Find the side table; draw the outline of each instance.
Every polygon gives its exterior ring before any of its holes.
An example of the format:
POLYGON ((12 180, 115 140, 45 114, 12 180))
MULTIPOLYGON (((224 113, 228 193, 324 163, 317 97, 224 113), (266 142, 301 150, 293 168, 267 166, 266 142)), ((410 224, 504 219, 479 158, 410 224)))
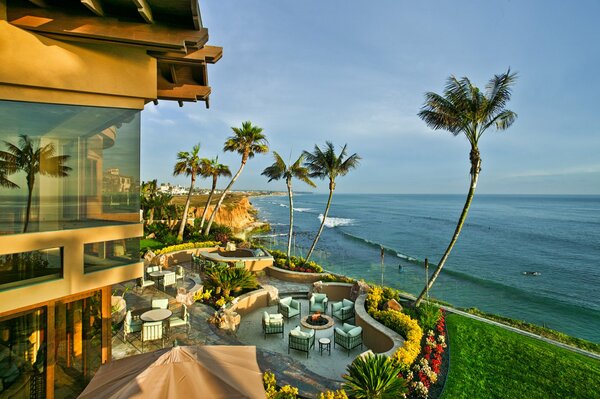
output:
POLYGON ((329 355, 331 354, 331 340, 328 338, 320 338, 319 341, 319 350, 322 357, 323 351, 327 350, 329 355))

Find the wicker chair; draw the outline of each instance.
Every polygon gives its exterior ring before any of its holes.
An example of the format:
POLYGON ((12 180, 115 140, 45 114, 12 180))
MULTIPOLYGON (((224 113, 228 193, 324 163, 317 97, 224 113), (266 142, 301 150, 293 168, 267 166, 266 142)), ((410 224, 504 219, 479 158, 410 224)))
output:
POLYGON ((267 334, 281 334, 283 339, 284 330, 283 319, 283 315, 279 313, 275 314, 270 314, 265 311, 263 314, 262 322, 262 326, 265 340, 266 339, 267 334))
POLYGON ((290 353, 290 349, 306 352, 308 358, 310 350, 314 348, 315 342, 315 331, 311 329, 310 331, 306 332, 301 330, 300 325, 295 328, 289 332, 288 354, 290 353))
POLYGON ((350 351, 360 345, 362 350, 363 345, 362 334, 362 328, 350 324, 344 323, 342 328, 334 328, 334 349, 336 344, 339 345, 348 351, 348 357, 350 352, 350 351))

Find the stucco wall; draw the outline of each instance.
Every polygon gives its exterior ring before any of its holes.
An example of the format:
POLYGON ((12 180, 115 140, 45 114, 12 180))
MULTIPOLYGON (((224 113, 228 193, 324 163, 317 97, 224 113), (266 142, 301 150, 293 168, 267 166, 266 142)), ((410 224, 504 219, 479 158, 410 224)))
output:
POLYGON ((312 283, 320 280, 328 273, 313 273, 295 272, 274 267, 268 267, 264 269, 268 275, 275 278, 285 281, 301 283, 312 283))
MULTIPOLYGON (((169 267, 186 263, 190 263, 192 254, 199 256, 201 251, 208 252, 214 252, 218 250, 217 246, 212 248, 201 248, 185 250, 164 254, 165 258, 166 266, 169 267)), ((273 262, 272 258, 267 258, 263 259, 255 259, 257 260, 242 259, 246 264, 246 268, 250 271, 257 272, 269 267, 272 266, 273 262)), ((233 262, 238 259, 233 258, 224 258, 225 261, 233 262)))
POLYGON ((366 293, 358 297, 355 303, 355 323, 363 328, 363 339, 365 344, 375 353, 383 353, 390 356, 396 352, 404 343, 404 338, 394 331, 376 321, 366 311, 365 307, 366 293))
POLYGON ((254 311, 268 306, 268 291, 264 289, 258 289, 260 290, 253 291, 243 295, 237 298, 237 303, 228 308, 240 314, 242 317, 254 311))

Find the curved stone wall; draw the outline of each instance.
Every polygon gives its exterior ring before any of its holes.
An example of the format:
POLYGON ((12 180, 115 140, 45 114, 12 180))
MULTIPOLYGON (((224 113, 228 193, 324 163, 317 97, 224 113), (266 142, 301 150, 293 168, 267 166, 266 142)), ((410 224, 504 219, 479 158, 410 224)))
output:
POLYGON ((367 295, 363 294, 358 297, 355 303, 355 323, 363 328, 363 336, 364 342, 374 353, 382 353, 390 356, 394 354, 399 348, 403 346, 405 339, 399 334, 375 320, 368 314, 365 308, 365 302, 367 295))
POLYGON ((265 268, 266 273, 271 277, 284 281, 300 283, 311 283, 319 281, 329 273, 316 273, 296 272, 288 270, 278 268, 271 266, 265 268))

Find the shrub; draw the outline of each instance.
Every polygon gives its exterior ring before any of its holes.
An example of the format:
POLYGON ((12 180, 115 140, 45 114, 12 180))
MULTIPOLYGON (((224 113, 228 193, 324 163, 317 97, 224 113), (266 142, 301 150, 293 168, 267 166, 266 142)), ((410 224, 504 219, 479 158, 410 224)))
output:
POLYGON ((402 370, 400 365, 384 355, 377 354, 377 355, 358 356, 351 364, 347 366, 347 375, 342 376, 345 379, 344 388, 349 393, 352 398, 395 398, 399 397, 407 392, 406 385, 406 381, 399 375, 402 370))
POLYGON ((442 315, 441 311, 436 305, 429 303, 423 302, 420 307, 416 308, 405 308, 404 313, 408 314, 412 318, 418 320, 420 327, 425 331, 433 330, 436 326, 442 315))
POLYGON ((257 286, 256 277, 249 271, 243 268, 222 266, 215 266, 206 272, 206 282, 210 287, 220 288, 222 295, 228 297, 232 291, 236 292, 246 288, 253 288, 257 286))
POLYGON ((211 241, 206 241, 204 242, 186 243, 174 245, 169 246, 156 251, 155 254, 160 255, 172 252, 183 250, 214 247, 222 243, 219 242, 211 241))
POLYGON ((293 387, 289 385, 286 385, 278 389, 277 387, 275 375, 267 370, 263 375, 263 383, 266 393, 266 399, 296 399, 298 394, 298 388, 293 387))
POLYGON ((333 391, 328 391, 324 392, 319 395, 318 399, 348 399, 347 395, 343 389, 339 390, 333 391))

